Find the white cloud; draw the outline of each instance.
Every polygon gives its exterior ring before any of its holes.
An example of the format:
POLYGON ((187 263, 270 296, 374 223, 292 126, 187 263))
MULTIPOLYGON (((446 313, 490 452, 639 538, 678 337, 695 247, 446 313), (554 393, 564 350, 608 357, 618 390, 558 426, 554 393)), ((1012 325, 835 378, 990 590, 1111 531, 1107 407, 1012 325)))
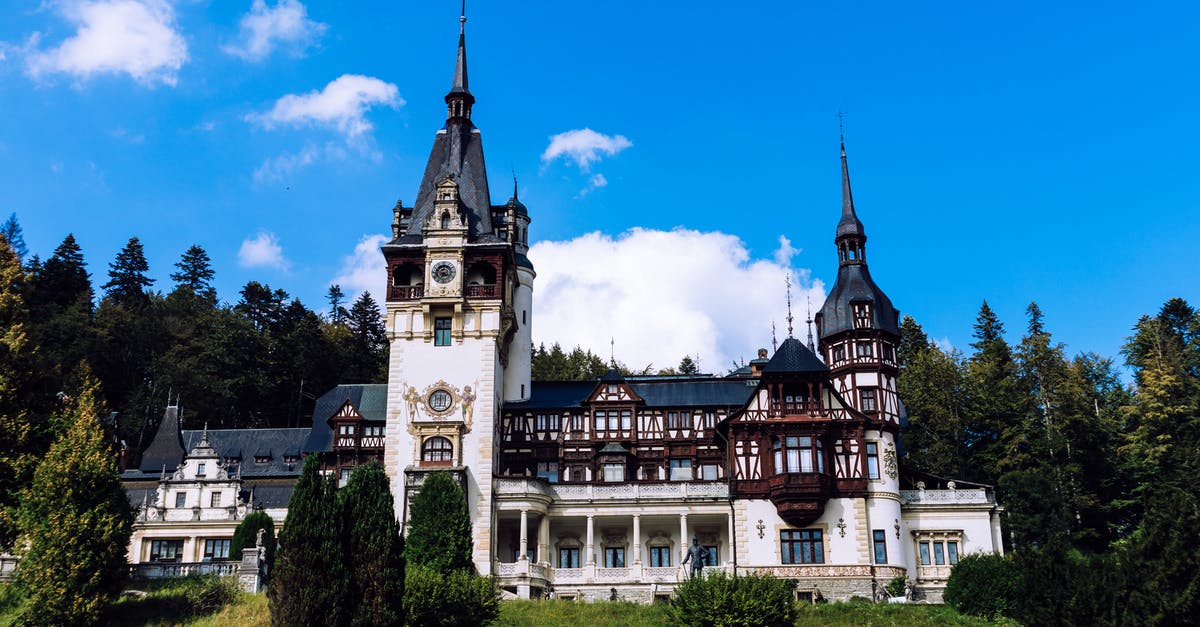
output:
POLYGON ((612 156, 633 145, 631 141, 621 135, 608 136, 594 131, 589 128, 583 128, 557 134, 551 137, 549 145, 541 156, 542 162, 550 162, 561 156, 565 156, 576 163, 581 170, 588 171, 592 163, 598 161, 602 155, 612 156))
POLYGON ((528 255, 539 271, 535 291, 534 342, 550 345, 557 342, 567 349, 577 345, 607 357, 610 339, 615 340, 617 358, 637 370, 651 363, 655 369, 676 366, 684 355, 700 355, 703 370, 721 374, 729 370, 735 360, 753 358, 757 349, 771 346, 771 322, 777 322, 779 341, 787 337, 785 277, 792 273, 797 338, 805 338, 804 317, 807 299, 817 308, 824 299, 824 284, 811 279, 810 271, 781 264, 772 259, 752 259, 742 240, 729 234, 679 229, 663 231, 636 228, 614 238, 597 232, 563 242, 543 241, 534 245, 528 255))
POLYGON ((578 196, 581 197, 586 195, 592 191, 607 186, 608 182, 605 176, 601 173, 597 173, 592 175, 589 179, 587 187, 586 187, 579 192, 578 196))
POLYGON ((127 74, 138 82, 148 85, 159 83, 174 86, 177 82, 177 72, 188 59, 187 46, 182 36, 175 28, 174 9, 165 0, 115 0, 84 2, 74 0, 57 4, 62 16, 77 27, 75 34, 56 47, 45 51, 37 51, 38 33, 31 37, 26 69, 29 75, 36 78, 49 73, 65 73, 85 80, 97 74, 127 74))
POLYGON ((315 162, 320 155, 319 149, 314 145, 310 144, 300 151, 295 153, 287 153, 266 159, 253 173, 253 179, 256 184, 260 185, 277 182, 284 180, 297 171, 315 162))
POLYGON ((344 74, 331 82, 320 91, 315 90, 305 94, 288 94, 278 99, 272 109, 265 113, 248 115, 247 120, 257 123, 268 129, 281 125, 299 126, 312 124, 334 128, 350 139, 360 136, 373 128, 365 116, 367 110, 376 105, 384 105, 396 108, 404 104, 396 86, 376 78, 359 75, 344 74))
POLYGON ((259 61, 269 56, 277 45, 287 46, 295 54, 300 54, 327 30, 328 25, 308 19, 306 7, 298 0, 279 0, 274 7, 269 7, 264 0, 254 0, 250 11, 240 19, 239 44, 222 47, 224 51, 248 61, 259 61))
POLYGON ((780 235, 778 239, 779 243, 779 248, 775 251, 774 256, 775 263, 782 266, 789 266, 793 257, 801 252, 801 250, 793 247, 790 240, 785 235, 780 235))
POLYGON ((948 337, 941 338, 932 338, 931 342, 940 349, 940 350, 949 355, 954 353, 956 349, 954 345, 948 337))
POLYGON ((282 248, 279 244, 276 236, 272 233, 265 231, 261 231, 254 237, 243 241, 238 252, 238 260, 240 265, 247 268, 260 267, 268 267, 286 271, 290 264, 284 257, 282 248))
POLYGON ((363 236, 356 245, 352 254, 344 257, 340 273, 330 282, 340 286, 346 294, 349 302, 353 302, 362 292, 371 292, 374 299, 381 304, 385 301, 386 295, 383 291, 387 281, 386 266, 384 258, 379 247, 390 239, 383 234, 369 234, 363 236))

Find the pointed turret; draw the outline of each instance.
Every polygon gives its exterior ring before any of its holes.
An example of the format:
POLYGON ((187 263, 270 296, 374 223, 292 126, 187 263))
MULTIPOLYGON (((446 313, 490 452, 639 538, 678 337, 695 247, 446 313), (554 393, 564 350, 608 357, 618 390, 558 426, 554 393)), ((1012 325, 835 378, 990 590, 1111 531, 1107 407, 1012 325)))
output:
POLYGON ((851 264, 865 264, 865 244, 867 239, 863 225, 856 215, 852 194, 844 139, 841 143, 842 207, 842 214, 836 230, 835 242, 839 251, 839 261, 840 265, 851 264))
POLYGON ((471 108, 475 100, 469 89, 468 80, 465 39, 465 13, 460 18, 460 32, 454 76, 451 91, 444 97, 448 107, 448 122, 459 120, 470 122, 471 108))

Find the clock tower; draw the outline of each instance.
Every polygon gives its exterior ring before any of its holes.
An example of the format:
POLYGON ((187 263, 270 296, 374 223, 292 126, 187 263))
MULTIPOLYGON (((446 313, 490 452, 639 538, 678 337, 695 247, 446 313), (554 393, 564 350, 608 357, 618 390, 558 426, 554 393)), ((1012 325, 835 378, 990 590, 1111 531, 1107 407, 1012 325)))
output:
POLYGON ((392 239, 381 248, 387 264, 386 321, 390 343, 385 461, 402 524, 406 523, 410 500, 431 471, 449 470, 464 487, 473 524, 475 563, 481 573, 490 574, 493 536, 493 478, 497 455, 495 423, 502 403, 528 400, 531 388, 530 380, 533 267, 526 257, 529 215, 515 194, 505 205, 491 205, 480 132, 470 120, 475 100, 468 87, 465 41, 465 17, 461 17, 456 65, 451 90, 446 94, 447 120, 438 132, 413 206, 398 201, 393 211, 392 239))

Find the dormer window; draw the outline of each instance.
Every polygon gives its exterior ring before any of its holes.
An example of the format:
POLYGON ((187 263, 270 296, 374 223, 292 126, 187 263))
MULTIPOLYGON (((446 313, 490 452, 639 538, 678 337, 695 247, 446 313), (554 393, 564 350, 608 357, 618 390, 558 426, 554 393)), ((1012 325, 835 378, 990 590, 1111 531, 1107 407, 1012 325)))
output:
POLYGON ((197 467, 197 477, 206 477, 206 463, 199 463, 197 467))
MULTIPOLYGON (((444 212, 441 217, 440 228, 445 229, 449 229, 451 224, 451 220, 449 212, 444 212)), ((449 195, 447 193, 445 199, 449 199, 449 195)))
POLYGON ((255 463, 260 465, 269 463, 271 459, 270 456, 261 456, 255 455, 255 463))
POLYGON ((871 328, 871 316, 869 303, 853 303, 854 328, 859 329, 864 329, 871 328))
POLYGON ((299 456, 295 455, 286 455, 283 457, 283 461, 290 464, 293 463, 297 463, 299 460, 299 456))

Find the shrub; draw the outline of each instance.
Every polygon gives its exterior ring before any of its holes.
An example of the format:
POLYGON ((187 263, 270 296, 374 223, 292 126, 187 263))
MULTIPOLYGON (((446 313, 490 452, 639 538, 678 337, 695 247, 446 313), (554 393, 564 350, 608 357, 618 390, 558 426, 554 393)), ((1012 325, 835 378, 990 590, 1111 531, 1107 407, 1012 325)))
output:
POLYGON ((427 626, 459 627, 485 625, 492 622, 499 616, 500 600, 499 590, 494 579, 490 577, 482 577, 465 570, 455 570, 444 574, 430 568, 409 564, 406 571, 403 608, 405 615, 405 624, 427 626))
POLYGON ((357 627, 396 624, 402 616, 402 607, 404 579, 404 541, 397 521, 388 479, 381 464, 377 461, 355 468, 346 487, 339 491, 339 503, 342 510, 346 559, 351 578, 348 597, 355 600, 347 609, 350 626, 357 627))
POLYGON ((907 582, 906 576, 898 575, 890 580, 884 589, 889 597, 900 597, 905 595, 905 590, 907 582))
POLYGON ((721 573, 691 579, 676 587, 671 612, 676 622, 683 625, 698 626, 733 625, 756 626, 778 626, 793 625, 797 615, 794 599, 795 581, 765 576, 750 575, 737 577, 730 577, 721 573))
POLYGON ((265 558, 268 565, 272 565, 276 547, 274 522, 269 515, 261 511, 255 511, 246 516, 236 528, 231 542, 229 556, 231 560, 238 561, 242 560, 242 552, 244 548, 252 548, 256 546, 258 529, 264 529, 263 544, 266 553, 265 558))
POLYGON ((989 617, 999 615, 1012 616, 1017 609, 1018 589, 1021 579, 1019 571, 1010 559, 995 553, 964 555, 952 571, 944 595, 945 602, 964 614, 989 617))
POLYGON ((235 601, 239 590, 236 584, 236 578, 213 575, 209 575, 199 578, 195 585, 187 587, 185 595, 187 608, 190 615, 199 616, 214 613, 235 601))
POLYGON ((412 501, 405 552, 408 563, 426 566, 441 572, 457 569, 474 569, 472 557, 472 531, 466 498, 460 485, 449 472, 440 471, 429 475, 412 501))

